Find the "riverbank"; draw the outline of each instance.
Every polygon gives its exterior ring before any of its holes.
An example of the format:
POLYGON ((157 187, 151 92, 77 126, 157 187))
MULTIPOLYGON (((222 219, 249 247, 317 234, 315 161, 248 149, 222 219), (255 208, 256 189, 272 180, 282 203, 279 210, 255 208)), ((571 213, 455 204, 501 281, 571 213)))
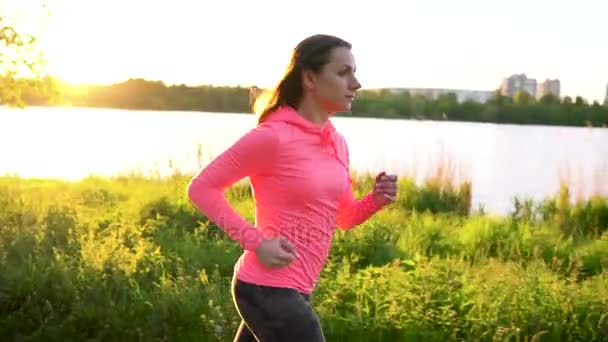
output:
MULTIPOLYGON (((455 184, 430 180, 419 186, 407 179, 401 179, 399 201, 353 231, 337 231, 328 265, 323 274, 313 302, 330 341, 410 340, 415 341, 493 340, 511 338, 545 341, 598 341, 608 338, 608 272, 608 199, 598 198, 576 204, 570 203, 567 187, 546 202, 517 201, 509 216, 492 216, 479 213, 467 214, 470 201, 469 183, 455 184)), ((184 194, 189 177, 177 174, 168 178, 147 178, 135 175, 111 178, 92 177, 78 182, 68 182, 0 177, 0 332, 3 336, 39 340, 160 340, 229 341, 239 321, 228 293, 233 263, 241 251, 224 233, 193 208, 184 194)), ((253 205, 246 181, 228 190, 227 196, 238 212, 253 223, 253 205)), ((372 179, 370 175, 355 175, 357 197, 370 190, 372 179)))

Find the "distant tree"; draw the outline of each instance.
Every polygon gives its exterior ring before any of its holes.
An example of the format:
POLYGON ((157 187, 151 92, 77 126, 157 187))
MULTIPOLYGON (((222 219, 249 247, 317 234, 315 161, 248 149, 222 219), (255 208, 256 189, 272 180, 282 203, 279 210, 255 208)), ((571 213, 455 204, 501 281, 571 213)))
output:
POLYGON ((514 103, 517 104, 527 104, 532 103, 534 99, 532 97, 528 92, 521 90, 517 92, 516 92, 514 96, 514 103))
POLYGON ((587 105, 587 101, 580 96, 576 96, 575 101, 575 105, 580 106, 587 105))
POLYGON ((487 101, 486 104, 493 105, 498 107, 502 107, 505 103, 505 101, 507 97, 502 95, 502 93, 500 89, 496 89, 487 101))
POLYGON ((456 94, 452 93, 442 94, 436 99, 435 104, 438 113, 440 117, 448 116, 448 114, 452 112, 458 105, 458 100, 456 94))
POLYGON ((539 102, 542 104, 547 105, 558 105, 560 102, 559 98, 551 93, 547 94, 546 94, 540 98, 539 102))
POLYGON ((35 37, 21 33, 10 24, 8 18, 0 15, 0 105, 17 106, 22 108, 25 104, 23 99, 24 94, 31 93, 41 94, 44 93, 53 94, 55 90, 55 83, 53 78, 42 75, 42 70, 44 66, 44 61, 40 52, 38 51, 35 37))

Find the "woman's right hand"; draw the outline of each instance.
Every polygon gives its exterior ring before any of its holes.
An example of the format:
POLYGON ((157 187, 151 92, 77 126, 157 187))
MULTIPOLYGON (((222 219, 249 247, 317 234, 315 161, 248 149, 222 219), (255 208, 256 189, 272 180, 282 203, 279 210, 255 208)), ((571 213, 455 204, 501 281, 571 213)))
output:
POLYGON ((261 263, 270 268, 280 268, 289 265, 297 256, 295 247, 288 239, 281 237, 270 239, 266 239, 257 247, 256 254, 261 263))

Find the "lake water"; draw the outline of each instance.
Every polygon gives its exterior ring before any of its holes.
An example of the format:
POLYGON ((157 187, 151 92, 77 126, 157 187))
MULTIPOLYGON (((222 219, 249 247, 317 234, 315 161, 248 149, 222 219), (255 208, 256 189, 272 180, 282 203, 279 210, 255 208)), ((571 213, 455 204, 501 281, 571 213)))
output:
MULTIPOLYGON (((540 199, 556 193, 561 178, 567 177, 575 196, 586 196, 594 192, 608 193, 608 129, 510 125, 337 117, 332 119, 336 127, 347 139, 351 153, 352 169, 363 172, 378 172, 382 170, 416 177, 420 180, 439 163, 453 167, 456 175, 473 182, 473 205, 476 209, 481 203, 488 212, 505 213, 511 210, 514 196, 540 199)), ((1 107, 0 112, 0 174, 16 173, 23 177, 46 177, 77 180, 90 174, 115 175, 132 171, 169 173, 174 168, 193 173, 256 124, 254 115, 195 112, 134 111, 107 109, 30 107, 24 110, 1 107)))

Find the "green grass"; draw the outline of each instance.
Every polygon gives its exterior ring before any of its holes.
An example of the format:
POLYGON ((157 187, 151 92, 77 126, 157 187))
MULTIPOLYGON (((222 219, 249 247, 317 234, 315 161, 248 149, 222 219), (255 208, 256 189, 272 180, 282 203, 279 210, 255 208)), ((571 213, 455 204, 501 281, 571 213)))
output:
MULTIPOLYGON (((599 197, 576 203, 568 202, 567 188, 541 203, 516 200, 511 216, 495 217, 478 213, 470 214, 471 185, 435 177, 419 186, 408 179, 401 179, 399 201, 360 226, 349 232, 337 231, 330 259, 312 301, 330 341, 608 341, 608 199, 599 197)), ((88 178, 78 183, 0 177, 0 335, 9 340, 38 341, 60 340, 123 341, 230 341, 239 321, 228 290, 233 264, 241 250, 191 205, 184 192, 190 177, 178 174, 166 179, 146 178, 135 175, 112 178, 88 178)), ((253 205, 246 181, 226 192, 236 210, 253 223, 253 205)), ((371 175, 355 175, 358 196, 370 189, 373 179, 371 175)))

